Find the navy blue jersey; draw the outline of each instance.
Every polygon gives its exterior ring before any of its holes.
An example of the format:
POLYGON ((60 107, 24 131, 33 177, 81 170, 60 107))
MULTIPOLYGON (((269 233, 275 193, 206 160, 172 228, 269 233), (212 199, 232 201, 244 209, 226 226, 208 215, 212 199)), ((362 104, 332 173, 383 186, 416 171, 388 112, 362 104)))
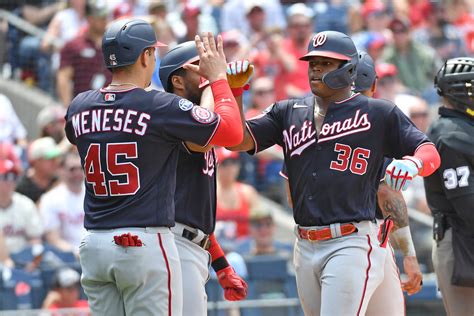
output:
POLYGON ((294 216, 296 223, 304 226, 327 225, 332 223, 371 220, 375 218, 375 200, 380 178, 380 170, 385 156, 399 158, 413 154, 419 145, 429 140, 394 104, 387 101, 368 98, 358 93, 346 100, 330 104, 319 137, 316 135, 314 116, 314 97, 277 102, 262 115, 246 122, 255 143, 255 152, 261 151, 275 144, 283 146, 294 210, 294 216))
POLYGON ((72 102, 66 115, 66 134, 71 143, 76 144, 84 167, 86 190, 84 205, 85 215, 85 228, 90 229, 103 229, 123 227, 174 226, 174 194, 179 147, 184 139, 200 145, 207 145, 219 124, 220 117, 209 111, 175 95, 157 91, 146 91, 140 88, 121 92, 88 91, 78 95, 72 102))
POLYGON ((205 153, 195 153, 189 152, 183 143, 179 156, 176 185, 175 200, 176 221, 201 230, 208 235, 213 232, 215 227, 216 211, 216 156, 213 148, 205 153))
POLYGON ((435 144, 441 158, 441 167, 428 177, 424 178, 425 190, 428 203, 433 214, 441 213, 446 215, 451 226, 465 235, 473 236, 473 230, 474 218, 473 214, 474 207, 473 203, 474 199, 474 120, 461 112, 443 107, 439 109, 440 118, 432 124, 428 132, 429 137, 435 144))

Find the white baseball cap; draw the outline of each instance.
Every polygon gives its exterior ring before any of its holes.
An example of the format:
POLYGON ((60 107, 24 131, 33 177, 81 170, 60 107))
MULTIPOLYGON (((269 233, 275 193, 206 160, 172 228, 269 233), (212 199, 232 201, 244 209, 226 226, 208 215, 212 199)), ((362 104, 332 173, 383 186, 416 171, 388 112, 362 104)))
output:
POLYGON ((295 15, 302 15, 310 19, 314 17, 314 12, 311 8, 307 6, 303 3, 296 3, 292 5, 287 9, 287 16, 290 17, 294 16, 295 15))
POLYGON ((31 144, 29 148, 28 155, 29 160, 33 161, 39 159, 52 159, 57 157, 62 154, 61 150, 56 143, 53 138, 49 137, 45 137, 34 140, 31 144))

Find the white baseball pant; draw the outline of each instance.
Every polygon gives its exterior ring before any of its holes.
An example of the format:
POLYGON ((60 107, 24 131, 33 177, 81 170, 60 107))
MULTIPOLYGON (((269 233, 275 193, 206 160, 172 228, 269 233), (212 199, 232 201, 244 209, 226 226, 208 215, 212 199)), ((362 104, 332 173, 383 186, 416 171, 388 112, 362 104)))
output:
POLYGON ((92 315, 108 316, 132 315, 142 316, 149 315, 182 316, 182 283, 180 262, 173 235, 167 227, 160 227, 140 228, 132 227, 107 230, 89 230, 83 239, 79 248, 82 271, 81 283, 88 298, 92 315), (129 233, 138 236, 143 243, 143 247, 129 247, 125 248, 114 243, 114 236, 129 233))

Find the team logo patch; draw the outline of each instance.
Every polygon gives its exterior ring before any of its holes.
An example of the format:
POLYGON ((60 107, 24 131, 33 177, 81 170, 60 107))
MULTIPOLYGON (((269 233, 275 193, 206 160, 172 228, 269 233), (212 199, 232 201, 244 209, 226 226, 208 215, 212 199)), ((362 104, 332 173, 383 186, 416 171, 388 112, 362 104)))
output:
POLYGON ((327 39, 327 35, 324 33, 319 33, 313 37, 313 47, 315 48, 321 46, 325 43, 327 39))
POLYGON ((206 109, 199 106, 196 106, 192 108, 191 112, 192 116, 197 122, 205 124, 208 124, 214 121, 215 117, 214 113, 206 109))
POLYGON ((194 105, 192 102, 186 99, 180 99, 179 102, 179 108, 183 111, 188 111, 192 109, 194 105))
POLYGON ((104 95, 104 100, 108 102, 112 102, 115 101, 116 95, 112 93, 108 93, 104 95))

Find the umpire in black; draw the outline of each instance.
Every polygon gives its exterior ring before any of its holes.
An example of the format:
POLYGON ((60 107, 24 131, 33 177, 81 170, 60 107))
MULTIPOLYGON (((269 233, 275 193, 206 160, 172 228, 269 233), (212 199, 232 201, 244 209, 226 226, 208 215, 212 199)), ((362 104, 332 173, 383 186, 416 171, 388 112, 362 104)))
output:
POLYGON ((448 315, 462 316, 467 315, 473 315, 474 311, 474 58, 463 57, 451 59, 446 62, 439 71, 435 79, 435 86, 443 101, 443 105, 439 110, 439 119, 433 123, 428 132, 429 137, 435 145, 441 157, 441 167, 429 177, 424 178, 426 194, 434 219, 434 229, 433 262, 438 282, 443 298, 443 302, 448 315))

